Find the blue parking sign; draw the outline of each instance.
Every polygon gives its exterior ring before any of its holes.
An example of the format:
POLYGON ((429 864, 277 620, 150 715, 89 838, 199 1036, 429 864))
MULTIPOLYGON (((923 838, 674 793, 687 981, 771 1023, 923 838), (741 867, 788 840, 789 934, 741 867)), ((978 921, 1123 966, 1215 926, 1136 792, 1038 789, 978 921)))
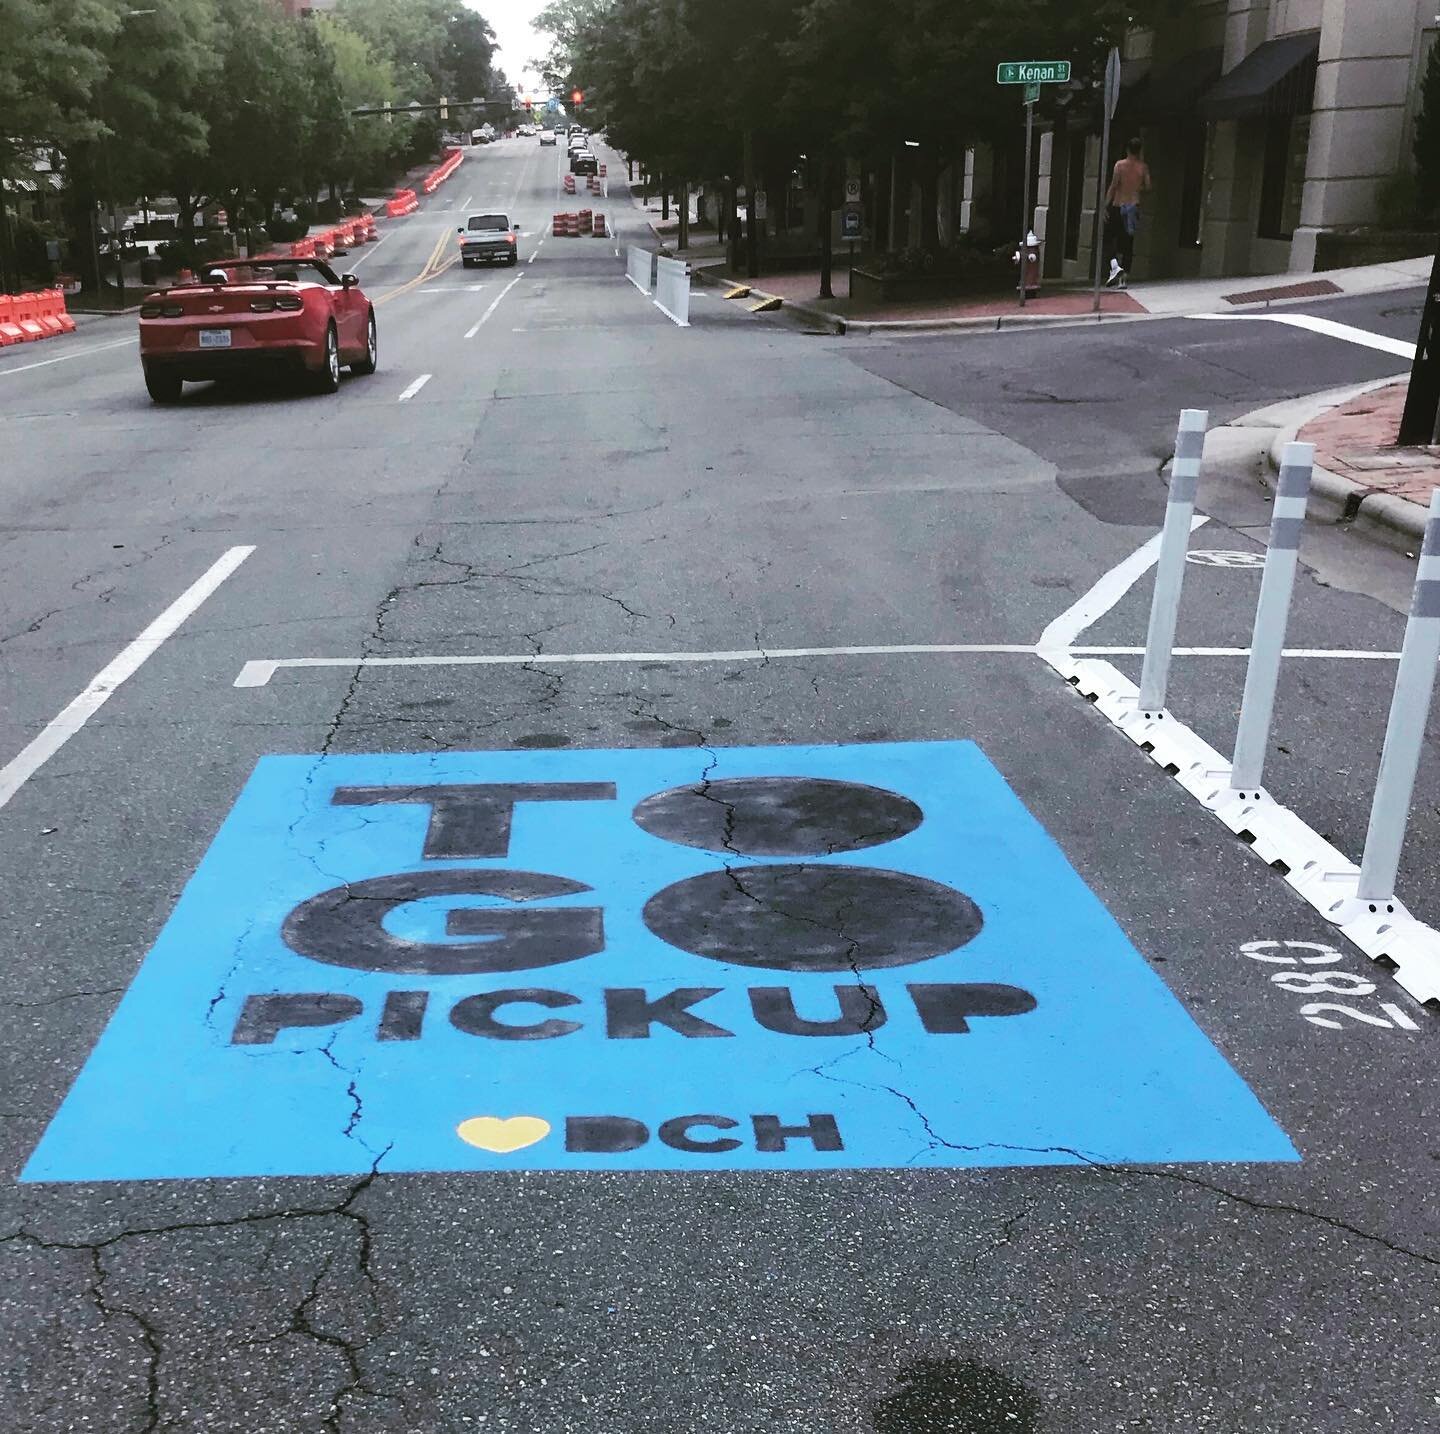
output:
POLYGON ((22 1174, 30 1182, 355 1174, 370 1171, 821 1169, 864 1167, 1296 1160, 1291 1142, 1144 960, 975 744, 943 742, 713 749, 280 756, 262 758, 22 1174))

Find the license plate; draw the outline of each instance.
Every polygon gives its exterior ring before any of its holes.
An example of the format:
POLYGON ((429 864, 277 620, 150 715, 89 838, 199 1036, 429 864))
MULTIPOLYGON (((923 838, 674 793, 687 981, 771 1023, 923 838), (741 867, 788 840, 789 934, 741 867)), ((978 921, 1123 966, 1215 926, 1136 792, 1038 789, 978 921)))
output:
POLYGON ((199 346, 203 348, 227 348, 231 346, 231 331, 227 329, 201 329, 199 333, 199 346))

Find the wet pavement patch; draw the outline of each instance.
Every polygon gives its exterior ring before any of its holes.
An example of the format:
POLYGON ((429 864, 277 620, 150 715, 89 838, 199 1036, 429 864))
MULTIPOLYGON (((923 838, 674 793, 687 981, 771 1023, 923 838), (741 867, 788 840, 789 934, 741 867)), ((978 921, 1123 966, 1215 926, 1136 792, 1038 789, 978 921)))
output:
POLYGON ((973 743, 923 742, 850 745, 266 757, 258 764, 25 1170, 26 1181, 344 1174, 389 1171, 810 1169, 1296 1159, 1294 1148, 973 743))
POLYGON ((901 1389, 873 1406, 872 1423, 876 1434, 1002 1434, 1037 1434, 1042 1407, 1038 1398, 1018 1380, 985 1365, 962 1359, 919 1360, 900 1369, 895 1378, 901 1389))

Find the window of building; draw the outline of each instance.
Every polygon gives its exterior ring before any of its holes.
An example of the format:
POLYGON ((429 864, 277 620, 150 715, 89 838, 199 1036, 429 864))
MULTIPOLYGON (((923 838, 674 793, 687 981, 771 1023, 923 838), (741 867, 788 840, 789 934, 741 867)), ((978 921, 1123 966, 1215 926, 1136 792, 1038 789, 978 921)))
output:
POLYGON ((1266 122, 1258 236, 1265 239, 1290 240, 1299 223, 1308 155, 1311 121, 1310 114, 1272 115, 1266 122))

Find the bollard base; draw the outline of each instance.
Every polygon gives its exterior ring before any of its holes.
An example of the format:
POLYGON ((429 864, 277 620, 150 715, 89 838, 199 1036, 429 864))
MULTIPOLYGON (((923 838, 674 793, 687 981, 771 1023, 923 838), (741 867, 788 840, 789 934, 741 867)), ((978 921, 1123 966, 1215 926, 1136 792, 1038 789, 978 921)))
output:
POLYGON ((1169 712, 1140 710, 1136 685, 1110 664, 1098 659, 1075 659, 1068 652, 1040 650, 1038 654, 1112 723, 1276 871, 1292 889, 1366 955, 1387 967, 1399 985, 1421 1002, 1440 1005, 1440 932, 1413 918, 1400 901, 1372 902, 1358 898, 1360 868, 1264 790, 1231 788, 1231 764, 1169 712))

